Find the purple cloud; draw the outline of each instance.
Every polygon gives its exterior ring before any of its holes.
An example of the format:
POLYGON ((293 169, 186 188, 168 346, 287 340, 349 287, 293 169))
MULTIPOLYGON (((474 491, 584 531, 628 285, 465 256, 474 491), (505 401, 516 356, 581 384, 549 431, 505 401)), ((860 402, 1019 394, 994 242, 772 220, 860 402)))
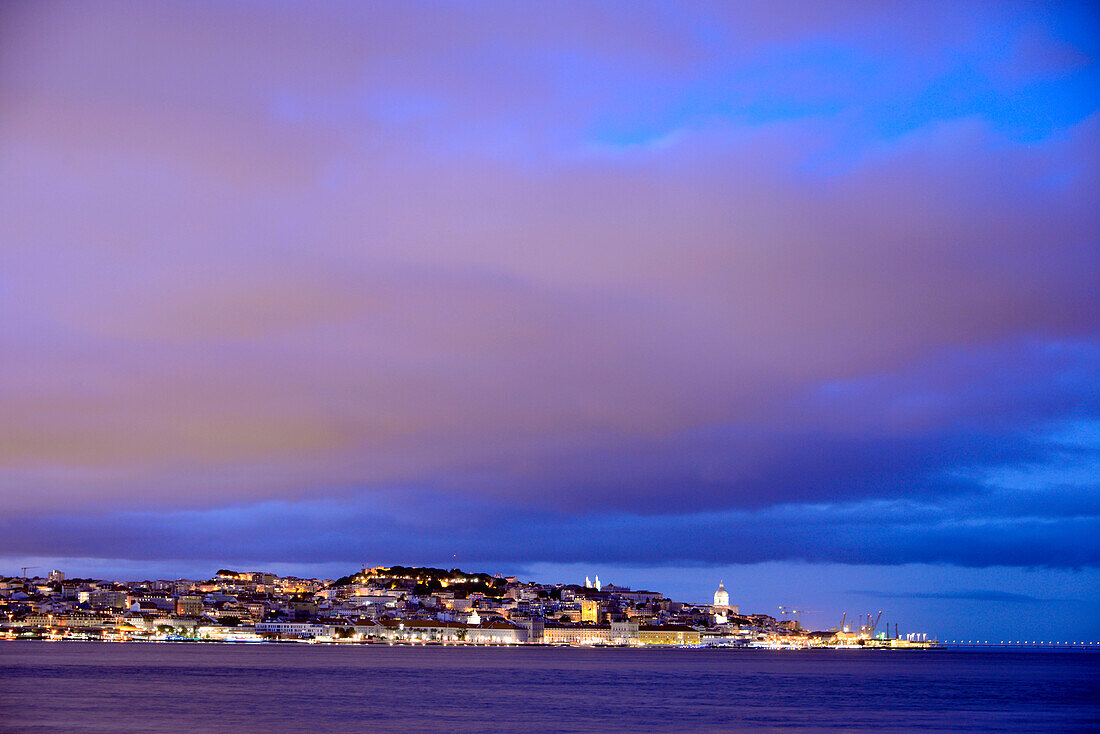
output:
MULTIPOLYGON (((754 4, 735 14, 721 4, 685 8, 647 3, 625 14, 616 5, 353 7, 296 3, 263 12, 218 4, 148 4, 140 8, 98 3, 7 7, 0 14, 0 441, 0 495, 9 511, 6 553, 136 554, 185 547, 142 531, 145 516, 190 529, 190 554, 244 553, 200 528, 256 539, 258 557, 274 557, 292 520, 276 511, 269 530, 234 519, 266 507, 356 507, 437 501, 493 542, 483 558, 581 560, 608 547, 576 542, 570 558, 551 540, 511 551, 522 539, 605 532, 619 560, 718 562, 731 555, 889 563, 919 560, 987 564, 1000 555, 1034 563, 1095 564, 1093 495, 1065 487, 1064 474, 1096 477, 1096 447, 1052 446, 1044 431, 1096 423, 1100 157, 1096 13, 1085 6, 943 4, 939 14, 902 4, 853 4, 824 13, 754 4), (845 514, 874 501, 949 508, 947 526, 845 514), (995 481, 1011 474, 1060 513, 1056 522, 1031 520, 995 481), (633 540, 623 518, 649 529, 649 540, 633 540)), ((301 552, 315 560, 352 559, 373 547, 355 533, 393 518, 351 513, 360 522, 329 533, 317 519, 301 552)), ((449 544, 476 543, 455 524, 441 523, 449 544)))

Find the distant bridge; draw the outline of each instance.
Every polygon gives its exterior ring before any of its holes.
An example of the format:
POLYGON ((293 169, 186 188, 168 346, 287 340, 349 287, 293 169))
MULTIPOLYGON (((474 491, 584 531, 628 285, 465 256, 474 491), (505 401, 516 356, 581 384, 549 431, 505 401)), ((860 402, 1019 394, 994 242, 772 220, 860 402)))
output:
POLYGON ((1091 648, 1095 650, 1100 650, 1100 641, 1059 641, 1027 640, 942 640, 939 645, 946 647, 986 648, 991 647, 1011 647, 1083 649, 1091 648))

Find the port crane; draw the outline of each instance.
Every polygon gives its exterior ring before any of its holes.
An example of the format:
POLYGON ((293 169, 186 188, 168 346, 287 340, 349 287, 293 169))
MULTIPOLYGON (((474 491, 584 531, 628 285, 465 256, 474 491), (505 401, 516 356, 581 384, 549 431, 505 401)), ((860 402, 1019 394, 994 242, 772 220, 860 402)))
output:
MULTIPOLYGON (((883 612, 880 610, 872 622, 873 613, 869 612, 859 615, 859 625, 858 629, 860 633, 865 633, 872 635, 875 633, 883 612)), ((843 630, 843 619, 841 628, 843 630)))
MULTIPOLYGON (((866 633, 873 636, 879 624, 883 611, 879 610, 877 616, 870 612, 858 614, 858 627, 855 629, 860 633, 866 633)), ((843 612, 838 631, 843 632, 847 632, 851 631, 848 626, 847 619, 847 612, 843 612)), ((856 617, 853 617, 853 624, 857 623, 856 617)), ((887 625, 887 635, 889 632, 889 622, 887 625)))

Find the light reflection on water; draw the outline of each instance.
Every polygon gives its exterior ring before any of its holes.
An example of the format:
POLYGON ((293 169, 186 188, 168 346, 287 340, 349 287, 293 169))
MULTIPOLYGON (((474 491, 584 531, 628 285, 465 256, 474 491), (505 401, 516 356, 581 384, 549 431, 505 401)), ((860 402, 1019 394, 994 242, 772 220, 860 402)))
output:
POLYGON ((68 732, 172 732, 437 731, 516 727, 528 732, 816 730, 1059 731, 1100 729, 1098 667, 1100 653, 928 651, 923 652, 675 650, 270 645, 56 643, 19 641, 0 643, 0 731, 26 731, 29 727, 68 732))

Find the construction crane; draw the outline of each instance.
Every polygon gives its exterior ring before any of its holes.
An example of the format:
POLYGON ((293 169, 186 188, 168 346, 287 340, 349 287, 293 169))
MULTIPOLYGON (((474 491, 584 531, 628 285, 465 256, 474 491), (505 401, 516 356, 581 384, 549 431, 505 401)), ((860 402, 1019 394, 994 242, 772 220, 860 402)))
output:
POLYGON ((40 568, 40 566, 24 566, 26 567, 21 567, 22 573, 22 577, 25 581, 26 579, 26 571, 30 569, 40 568))
POLYGON ((798 616, 799 614, 818 613, 821 612, 810 610, 800 610, 780 605, 779 609, 782 615, 790 615, 793 620, 801 626, 798 616))

